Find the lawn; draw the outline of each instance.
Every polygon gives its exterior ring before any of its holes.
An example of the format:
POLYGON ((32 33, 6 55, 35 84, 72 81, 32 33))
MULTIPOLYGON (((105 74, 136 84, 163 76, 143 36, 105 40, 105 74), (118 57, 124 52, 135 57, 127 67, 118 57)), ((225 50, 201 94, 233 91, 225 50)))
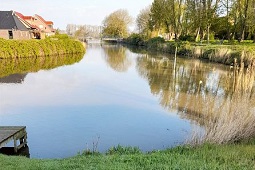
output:
POLYGON ((255 143, 243 144, 217 145, 206 144, 196 147, 182 146, 162 151, 156 151, 148 153, 142 153, 139 151, 129 148, 118 147, 117 149, 113 149, 106 154, 95 154, 90 155, 80 154, 71 158, 61 159, 47 159, 43 160, 37 159, 30 159, 23 157, 11 157, 0 155, 0 165, 1 169, 52 169, 62 169, 60 170, 69 169, 211 169, 251 169, 251 170, 255 169, 255 143))

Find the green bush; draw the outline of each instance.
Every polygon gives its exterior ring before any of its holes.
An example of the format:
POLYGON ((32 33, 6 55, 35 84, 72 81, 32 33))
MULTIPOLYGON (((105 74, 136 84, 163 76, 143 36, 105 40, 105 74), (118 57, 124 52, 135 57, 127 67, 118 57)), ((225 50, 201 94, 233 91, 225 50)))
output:
POLYGON ((155 37, 150 39, 149 39, 148 43, 150 44, 157 43, 164 43, 165 41, 165 39, 161 37, 155 37))
POLYGON ((73 54, 84 53, 85 49, 81 42, 70 38, 66 35, 64 34, 60 34, 58 35, 49 37, 45 39, 41 40, 10 40, 0 39, 0 58, 15 58, 28 57, 49 56, 56 55, 69 54, 73 54))
POLYGON ((143 46, 145 45, 145 39, 142 35, 134 33, 132 34, 128 37, 128 38, 124 40, 125 42, 132 45, 143 46))
POLYGON ((194 42, 195 40, 195 36, 189 35, 181 35, 179 38, 179 40, 183 41, 187 41, 194 42))
POLYGON ((58 34, 54 35, 46 38, 51 39, 55 38, 62 39, 69 39, 70 37, 66 34, 58 34))
POLYGON ((162 49, 163 44, 165 43, 165 39, 161 37, 156 37, 149 39, 147 43, 147 47, 150 49, 162 49))

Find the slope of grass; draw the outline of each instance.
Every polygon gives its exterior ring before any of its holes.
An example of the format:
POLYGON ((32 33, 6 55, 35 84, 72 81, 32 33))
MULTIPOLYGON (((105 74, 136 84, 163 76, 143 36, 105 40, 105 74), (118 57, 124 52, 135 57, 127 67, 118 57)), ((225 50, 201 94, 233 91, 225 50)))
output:
POLYGON ((205 144, 201 146, 193 147, 183 146, 161 151, 157 151, 145 154, 138 152, 132 152, 128 149, 124 149, 118 148, 115 152, 112 150, 106 154, 84 155, 82 154, 71 158, 61 159, 42 160, 36 159, 30 159, 23 157, 11 157, 0 155, 0 165, 1 169, 47 169, 47 170, 54 169, 59 169, 63 170, 68 169, 211 169, 251 169, 251 170, 255 169, 255 152, 254 141, 248 144, 224 145, 213 145, 205 144), (119 150, 125 151, 120 153, 119 150))

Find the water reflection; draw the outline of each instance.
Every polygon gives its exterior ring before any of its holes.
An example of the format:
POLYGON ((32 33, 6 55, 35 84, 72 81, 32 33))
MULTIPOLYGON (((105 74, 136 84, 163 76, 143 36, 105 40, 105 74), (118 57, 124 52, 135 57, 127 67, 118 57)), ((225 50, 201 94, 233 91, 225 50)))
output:
POLYGON ((254 86, 254 73, 253 69, 248 69, 247 73, 239 68, 231 68, 226 66, 223 70, 219 65, 204 63, 198 60, 188 61, 190 60, 179 58, 176 66, 176 70, 174 70, 174 64, 171 58, 149 55, 140 55, 137 59, 137 69, 140 75, 148 81, 152 94, 159 97, 159 102, 162 107, 170 111, 174 110, 178 110, 178 113, 185 119, 193 120, 201 125, 205 123, 207 119, 204 117, 209 117, 220 109, 225 109, 226 110, 237 102, 244 101, 248 104, 246 110, 248 111, 254 109, 255 105, 254 86), (249 97, 246 95, 241 98, 234 95, 237 92, 245 92, 249 97))
POLYGON ((11 155, 14 156, 18 156, 16 155, 20 156, 24 156, 28 158, 30 158, 29 145, 28 147, 27 145, 19 149, 17 153, 14 152, 14 147, 4 147, 0 148, 0 153, 3 154, 11 156, 11 155))
POLYGON ((1 59, 0 62, 0 83, 22 83, 24 80, 25 75, 26 77, 26 73, 33 72, 37 72, 40 70, 47 70, 66 65, 71 65, 75 63, 80 61, 83 57, 83 55, 79 54, 75 54, 77 55, 68 55, 48 57, 28 58, 7 59, 1 59))
POLYGON ((127 71, 129 67, 130 67, 132 63, 130 58, 128 58, 127 51, 127 49, 125 47, 118 45, 117 46, 115 45, 104 44, 102 47, 104 51, 105 57, 105 59, 108 65, 113 69, 118 72, 123 72, 127 71))
MULTIPOLYGON (((133 53, 123 46, 101 45, 103 46, 89 46, 84 59, 77 64, 47 71, 42 71, 32 74, 27 74, 24 82, 20 85, 16 86, 0 83, 0 125, 26 125, 29 134, 29 146, 31 157, 44 158, 56 158, 69 157, 77 154, 77 152, 86 149, 86 142, 91 147, 95 137, 100 135, 99 151, 103 152, 115 145, 137 146, 146 151, 162 149, 182 143, 191 132, 192 126, 206 125, 211 115, 217 111, 227 112, 231 109, 235 109, 242 104, 244 109, 254 111, 254 82, 254 78, 241 76, 246 74, 238 74, 228 67, 224 67, 221 65, 204 63, 198 60, 193 60, 177 58, 176 70, 174 70, 173 56, 133 53), (243 103, 235 96, 238 89, 247 89, 248 98, 243 92, 243 103), (240 83, 234 79, 242 79, 244 83, 250 79, 250 84, 240 83), (233 108, 233 102, 237 104, 233 108), (252 87, 250 89, 241 87, 252 87)), ((16 60, 12 61, 0 60, 0 77, 9 76, 15 74, 24 74, 42 69, 50 69, 78 61, 83 57, 77 57, 68 62, 69 58, 50 59, 16 60)))
POLYGON ((17 83, 22 83, 24 80, 27 74, 12 74, 14 75, 10 75, 5 77, 0 78, 0 83, 8 83, 8 84, 12 83, 19 84, 17 83))

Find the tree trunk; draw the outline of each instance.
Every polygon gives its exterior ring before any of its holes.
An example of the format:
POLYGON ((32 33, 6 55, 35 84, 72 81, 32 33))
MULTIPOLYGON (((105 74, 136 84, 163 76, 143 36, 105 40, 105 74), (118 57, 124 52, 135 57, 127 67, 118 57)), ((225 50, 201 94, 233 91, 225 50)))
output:
POLYGON ((195 41, 198 42, 200 40, 198 40, 200 37, 200 28, 198 28, 196 35, 195 41))
MULTIPOLYGON (((255 0, 253 0, 253 10, 255 16, 255 0)), ((252 32, 254 32, 253 35, 253 43, 255 43, 255 30, 252 32)), ((255 18, 255 17, 253 18, 254 20, 255 18)), ((254 22, 254 21, 253 20, 253 22, 254 22)))
POLYGON ((240 36, 241 39, 239 40, 243 41, 245 37, 245 32, 246 28, 245 30, 246 26, 247 18, 248 14, 248 10, 249 0, 247 0, 245 1, 246 5, 245 3, 244 15, 241 28, 241 38, 240 36))
POLYGON ((230 34, 230 30, 229 17, 229 0, 227 0, 227 38, 229 42, 231 39, 230 34))
POLYGON ((207 26, 207 44, 209 44, 210 40, 210 26, 207 26))

